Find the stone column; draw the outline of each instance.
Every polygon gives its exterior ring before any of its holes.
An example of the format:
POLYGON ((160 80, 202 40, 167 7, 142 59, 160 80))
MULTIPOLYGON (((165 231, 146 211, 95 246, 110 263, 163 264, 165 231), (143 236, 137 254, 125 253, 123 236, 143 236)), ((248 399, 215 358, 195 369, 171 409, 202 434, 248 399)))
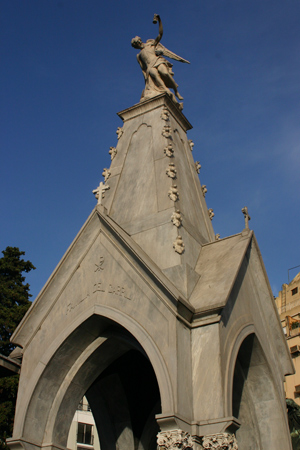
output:
POLYGON ((193 449, 193 442, 192 438, 189 433, 185 432, 180 429, 176 429, 172 430, 164 431, 158 433, 157 438, 157 445, 158 443, 157 450, 174 450, 181 449, 179 450, 193 449))
POLYGON ((216 433, 218 434, 213 434, 204 436, 202 440, 202 445, 203 449, 216 450, 238 450, 237 440, 236 439, 234 434, 224 433, 216 433))

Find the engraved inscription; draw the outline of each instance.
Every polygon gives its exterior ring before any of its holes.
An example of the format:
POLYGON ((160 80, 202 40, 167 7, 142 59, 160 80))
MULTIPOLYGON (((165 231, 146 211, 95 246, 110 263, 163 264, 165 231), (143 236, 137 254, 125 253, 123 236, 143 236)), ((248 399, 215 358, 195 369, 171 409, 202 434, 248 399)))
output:
POLYGON ((101 256, 99 262, 99 264, 95 264, 96 267, 94 271, 95 271, 95 272, 104 270, 104 267, 102 267, 104 263, 104 258, 105 257, 101 256))

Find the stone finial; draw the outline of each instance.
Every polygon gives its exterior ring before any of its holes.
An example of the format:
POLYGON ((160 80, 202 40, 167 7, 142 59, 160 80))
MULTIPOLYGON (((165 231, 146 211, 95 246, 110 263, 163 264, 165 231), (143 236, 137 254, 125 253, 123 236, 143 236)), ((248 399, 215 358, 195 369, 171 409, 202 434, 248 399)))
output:
POLYGON ((98 201, 97 204, 100 205, 102 204, 102 199, 103 199, 105 195, 105 191, 110 189, 110 187, 102 182, 100 182, 99 186, 95 189, 92 191, 98 201))
POLYGON ((104 176, 105 183, 108 180, 111 174, 111 171, 109 169, 105 168, 104 167, 102 174, 103 178, 104 176))
POLYGON ((170 178, 175 179, 176 177, 177 172, 175 166, 175 164, 173 163, 169 163, 169 165, 166 170, 166 173, 170 178))
POLYGON ((159 432, 157 436, 157 450, 182 450, 193 449, 193 442, 192 438, 189 433, 183 431, 179 429, 174 430, 166 431, 159 432))
POLYGON ((161 119, 164 119, 162 120, 168 121, 169 119, 169 113, 167 108, 163 108, 163 109, 161 113, 161 119))
POLYGON ((110 147, 109 154, 111 155, 111 159, 112 161, 115 157, 117 153, 117 149, 114 147, 110 147))
POLYGON ((237 441, 234 434, 224 433, 219 433, 217 434, 204 436, 202 440, 202 446, 204 450, 238 450, 238 446, 237 441))
POLYGON ((188 140, 188 143, 191 151, 193 151, 194 143, 192 140, 188 140))
POLYGON ((169 142, 168 146, 165 147, 164 150, 165 155, 169 157, 173 157, 174 155, 174 150, 171 142, 170 144, 169 142))
POLYGON ((207 188, 206 185, 203 185, 202 188, 202 192, 204 197, 205 197, 207 192, 207 188))
POLYGON ((171 220, 174 226, 175 225, 178 229, 181 226, 182 222, 182 218, 181 214, 179 210, 175 210, 177 211, 174 211, 171 217, 171 220))
POLYGON ((123 127, 118 127, 116 131, 117 136, 118 140, 120 139, 124 132, 122 128, 123 127))
POLYGON ((177 185, 172 185, 169 190, 168 193, 169 198, 174 202, 176 202, 177 201, 179 197, 179 193, 177 187, 177 185))
POLYGON ((179 234, 173 244, 173 247, 177 253, 182 254, 184 251, 185 246, 183 242, 182 238, 179 234))
POLYGON ((244 214, 245 224, 245 229, 249 230, 249 222, 251 219, 251 218, 248 213, 248 208, 245 206, 246 207, 242 208, 242 213, 244 214))
POLYGON ((195 168, 198 175, 200 173, 201 165, 199 161, 196 161, 195 164, 195 168))
POLYGON ((215 235, 215 239, 216 241, 220 240, 220 234, 219 233, 215 235))
POLYGON ((212 208, 208 209, 208 212, 210 220, 212 220, 215 214, 214 213, 212 208))
POLYGON ((162 135, 166 138, 171 138, 171 126, 167 125, 166 124, 163 128, 162 133, 162 135))

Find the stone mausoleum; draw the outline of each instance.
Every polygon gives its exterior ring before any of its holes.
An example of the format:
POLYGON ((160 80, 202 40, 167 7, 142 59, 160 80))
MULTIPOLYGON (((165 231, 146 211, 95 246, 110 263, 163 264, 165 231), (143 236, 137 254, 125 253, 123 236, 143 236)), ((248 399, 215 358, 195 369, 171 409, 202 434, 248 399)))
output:
POLYGON ((191 126, 174 95, 170 94, 162 55, 157 57, 155 64, 145 58, 143 43, 138 42, 140 65, 149 78, 141 102, 119 113, 124 125, 118 128, 118 144, 110 149, 111 166, 103 171, 104 180, 95 191, 98 203, 38 297, 13 335, 13 342, 22 349, 23 357, 13 436, 9 441, 10 450, 66 450, 70 426, 79 401, 85 395, 93 412, 102 450, 171 450, 176 449, 291 450, 283 385, 285 375, 294 371, 256 239, 248 224, 246 211, 245 229, 241 233, 222 239, 215 235, 212 225, 213 211, 206 207, 205 188, 199 181, 200 164, 192 159, 193 144, 186 135, 191 126), (161 87, 155 77, 160 77, 164 83, 161 87), (145 60, 152 66, 145 69, 145 60))

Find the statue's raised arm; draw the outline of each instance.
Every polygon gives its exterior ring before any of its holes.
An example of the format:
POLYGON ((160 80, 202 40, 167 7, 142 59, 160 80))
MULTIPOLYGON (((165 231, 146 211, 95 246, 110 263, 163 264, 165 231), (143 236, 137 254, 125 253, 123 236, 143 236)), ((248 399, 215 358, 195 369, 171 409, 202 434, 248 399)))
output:
POLYGON ((142 94, 141 101, 151 98, 163 92, 168 93, 176 103, 175 95, 179 100, 183 100, 183 97, 179 94, 177 85, 173 77, 172 64, 162 56, 165 56, 181 62, 188 63, 189 62, 167 49, 160 43, 163 33, 163 26, 159 15, 155 14, 153 19, 153 23, 159 23, 159 33, 156 39, 151 39, 143 43, 140 37, 137 36, 131 40, 131 44, 133 47, 141 50, 137 57, 137 59, 142 69, 145 80, 145 88, 142 94), (170 89, 174 89, 175 96, 170 90, 170 89))

